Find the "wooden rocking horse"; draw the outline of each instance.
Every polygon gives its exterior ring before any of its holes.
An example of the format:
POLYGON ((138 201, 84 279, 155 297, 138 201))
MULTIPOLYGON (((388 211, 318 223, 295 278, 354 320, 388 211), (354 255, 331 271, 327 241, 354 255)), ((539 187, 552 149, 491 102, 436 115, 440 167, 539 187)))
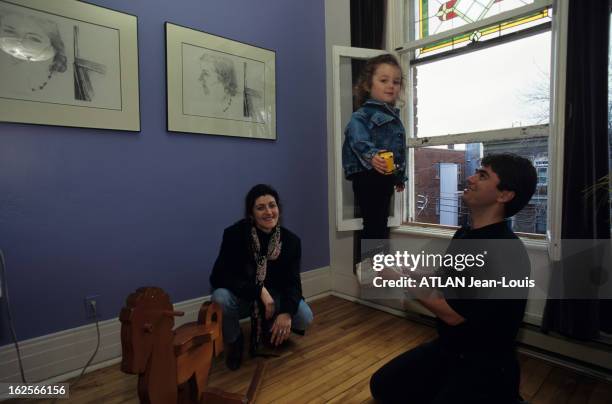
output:
POLYGON ((198 322, 187 323, 174 330, 174 316, 183 316, 183 312, 174 311, 169 297, 161 288, 145 287, 137 290, 128 296, 125 307, 120 312, 122 350, 123 354, 121 368, 124 373, 138 374, 138 393, 141 403, 154 404, 180 404, 253 403, 259 386, 263 378, 264 367, 263 363, 259 363, 246 396, 206 387, 213 356, 219 355, 223 350, 222 327, 222 312, 219 306, 214 303, 204 303, 200 309, 198 322))

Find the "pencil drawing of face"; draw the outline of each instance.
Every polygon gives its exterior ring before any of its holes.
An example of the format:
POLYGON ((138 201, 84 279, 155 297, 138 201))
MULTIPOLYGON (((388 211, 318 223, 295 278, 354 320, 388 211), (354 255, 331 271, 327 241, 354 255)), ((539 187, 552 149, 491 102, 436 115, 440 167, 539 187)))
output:
POLYGON ((64 48, 64 43, 61 37, 57 23, 49 19, 17 10, 0 7, 0 71, 6 79, 0 86, 0 92, 20 93, 19 94, 40 92, 46 90, 47 86, 57 73, 64 73, 67 69, 67 60, 64 48))
POLYGON ((236 77, 236 73, 233 61, 229 58, 222 56, 205 53, 200 57, 201 72, 199 78, 204 94, 212 97, 221 104, 224 113, 231 104, 233 98, 237 96, 238 90, 238 85, 236 77))
POLYGON ((63 43, 56 23, 50 20, 31 15, 27 15, 23 13, 0 8, 0 49, 6 53, 19 60, 30 62, 46 62, 53 58, 53 63, 49 68, 49 72, 62 72, 66 70, 66 60, 63 43))

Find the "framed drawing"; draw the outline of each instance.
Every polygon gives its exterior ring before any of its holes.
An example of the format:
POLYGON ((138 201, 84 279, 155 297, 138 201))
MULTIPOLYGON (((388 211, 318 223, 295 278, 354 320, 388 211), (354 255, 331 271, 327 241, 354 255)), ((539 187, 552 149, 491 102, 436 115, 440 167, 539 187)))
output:
POLYGON ((168 130, 172 131, 268 139, 276 140, 275 81, 275 52, 203 32, 166 23, 167 89, 168 130))
POLYGON ((0 121, 135 131, 140 131, 138 73, 137 17, 74 0, 0 0, 0 121))

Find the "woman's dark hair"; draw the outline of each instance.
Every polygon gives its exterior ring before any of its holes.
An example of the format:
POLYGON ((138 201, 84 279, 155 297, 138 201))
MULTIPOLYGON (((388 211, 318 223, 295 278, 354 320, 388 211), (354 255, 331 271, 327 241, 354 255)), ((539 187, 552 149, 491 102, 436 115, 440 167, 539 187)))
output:
POLYGON ((499 183, 496 187, 501 191, 513 191, 515 194, 514 198, 505 204, 504 217, 509 217, 513 216, 517 213, 528 203, 535 191, 537 183, 537 173, 531 161, 523 157, 510 153, 494 154, 483 157, 480 165, 490 167, 492 171, 496 173, 499 178, 499 183))
POLYGON ((401 87, 404 88, 404 81, 401 67, 396 57, 390 54, 383 54, 372 58, 367 61, 364 67, 361 71, 357 82, 354 88, 354 104, 356 108, 361 107, 366 100, 370 97, 370 90, 372 83, 372 79, 378 66, 382 64, 386 64, 397 67, 399 69, 401 77, 401 87))
POLYGON ((245 200, 245 218, 251 218, 256 199, 262 196, 271 195, 275 200, 279 210, 279 213, 282 212, 281 204, 278 192, 271 186, 266 184, 258 184, 253 187, 250 190, 247 194, 245 200))

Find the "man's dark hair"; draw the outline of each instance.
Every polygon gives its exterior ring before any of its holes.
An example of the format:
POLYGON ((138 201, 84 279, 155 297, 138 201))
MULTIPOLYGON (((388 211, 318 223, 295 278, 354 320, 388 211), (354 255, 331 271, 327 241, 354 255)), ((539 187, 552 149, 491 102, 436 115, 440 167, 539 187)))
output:
POLYGON ((497 188, 500 190, 514 191, 515 195, 513 199, 505 204, 504 217, 509 217, 513 216, 517 213, 528 203, 535 191, 537 183, 537 173, 531 161, 523 157, 509 153, 502 154, 493 154, 483 157, 481 161, 481 166, 486 166, 496 173, 500 180, 497 188))
POLYGON ((258 184, 250 189, 245 198, 245 218, 251 218, 256 199, 262 196, 269 195, 274 197, 280 213, 282 212, 281 202, 279 196, 278 192, 271 186, 266 184, 258 184))

